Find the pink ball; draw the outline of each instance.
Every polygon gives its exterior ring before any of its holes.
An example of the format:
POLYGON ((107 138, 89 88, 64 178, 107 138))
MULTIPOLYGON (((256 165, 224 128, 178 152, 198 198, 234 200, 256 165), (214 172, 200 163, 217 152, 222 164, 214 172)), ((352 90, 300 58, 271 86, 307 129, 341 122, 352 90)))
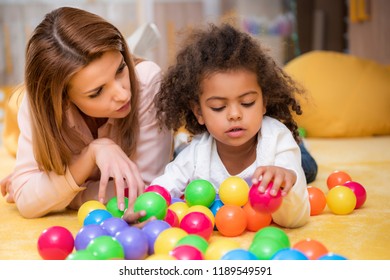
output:
POLYGON ((171 227, 178 227, 180 226, 180 222, 178 217, 176 213, 177 212, 175 212, 169 208, 167 210, 167 214, 165 218, 164 219, 167 223, 171 225, 171 227))
POLYGON ((206 239, 207 240, 211 237, 213 230, 213 225, 211 221, 207 216, 207 215, 201 212, 188 212, 190 213, 185 214, 182 219, 180 223, 180 228, 184 230, 189 234, 196 234, 206 239))
POLYGON ((177 260, 203 260, 204 258, 202 252, 198 249, 192 246, 188 245, 180 245, 176 247, 171 251, 170 250, 170 255, 174 256, 177 260))
POLYGON ((359 208, 365 203, 367 196, 365 188, 359 183, 354 181, 348 181, 342 185, 346 186, 351 189, 354 193, 356 197, 356 204, 355 209, 357 209, 359 208))
POLYGON ((37 245, 38 251, 41 257, 45 260, 62 260, 66 259, 69 254, 73 251, 74 245, 74 238, 71 232, 67 229, 63 227, 59 226, 54 226, 44 230, 39 236, 37 245))
POLYGON ((171 196, 168 190, 163 187, 159 185, 150 185, 143 191, 146 192, 155 192, 161 195, 166 201, 168 207, 171 203, 171 196))
POLYGON ((270 192, 273 184, 271 181, 268 185, 264 193, 261 193, 258 189, 260 182, 251 186, 249 193, 249 200, 252 207, 255 211, 267 213, 272 213, 279 209, 282 203, 282 199, 280 188, 278 191, 276 195, 271 197, 270 192))

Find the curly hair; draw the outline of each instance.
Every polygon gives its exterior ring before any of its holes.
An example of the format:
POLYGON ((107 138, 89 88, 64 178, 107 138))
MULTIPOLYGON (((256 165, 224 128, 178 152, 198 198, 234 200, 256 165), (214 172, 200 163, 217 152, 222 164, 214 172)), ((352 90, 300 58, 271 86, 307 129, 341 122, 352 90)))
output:
POLYGON ((256 73, 258 83, 261 87, 266 108, 266 115, 277 119, 286 125, 293 135, 296 141, 299 142, 298 127, 293 118, 292 110, 298 115, 302 114, 301 107, 294 94, 303 94, 304 90, 276 64, 272 57, 267 54, 265 50, 256 39, 232 26, 226 23, 221 25, 209 24, 207 28, 193 29, 184 42, 183 46, 177 55, 175 64, 169 67, 163 78, 160 89, 155 98, 157 110, 157 117, 161 125, 176 131, 183 125, 193 136, 207 131, 205 126, 199 124, 191 109, 193 104, 199 104, 199 97, 202 93, 201 83, 204 78, 215 73, 243 69, 256 73))

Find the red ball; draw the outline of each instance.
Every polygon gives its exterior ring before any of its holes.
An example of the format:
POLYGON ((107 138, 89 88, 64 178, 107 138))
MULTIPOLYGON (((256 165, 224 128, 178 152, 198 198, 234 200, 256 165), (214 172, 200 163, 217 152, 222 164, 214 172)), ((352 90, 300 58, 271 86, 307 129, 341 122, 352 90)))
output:
POLYGON ((169 254, 174 257, 178 260, 203 260, 204 258, 202 252, 198 249, 192 246, 188 245, 180 245, 171 250, 169 254))
POLYGON ((308 190, 309 195, 310 209, 310 215, 313 216, 321 214, 325 208, 327 204, 326 197, 323 191, 320 189, 316 187, 312 186, 308 186, 307 190, 308 190))
POLYGON ((174 211, 169 208, 167 210, 167 214, 164 220, 165 221, 173 227, 178 227, 180 226, 180 222, 178 216, 174 211))
POLYGON ((331 189, 336 186, 341 185, 342 185, 348 181, 350 181, 352 180, 349 174, 343 171, 339 171, 338 170, 334 171, 328 176, 327 181, 327 185, 329 189, 331 189))
POLYGON ((273 197, 270 193, 271 187, 272 189, 273 183, 271 182, 269 183, 264 193, 261 193, 258 189, 260 182, 251 186, 249 193, 249 200, 252 207, 255 211, 263 212, 268 213, 272 213, 279 209, 281 205, 283 200, 280 189, 278 191, 276 195, 273 197))
POLYGON ((163 187, 159 185, 150 185, 143 191, 146 192, 155 192, 161 195, 166 201, 168 207, 171 203, 171 196, 168 190, 163 187))
POLYGON ((357 209, 359 208, 365 203, 367 196, 365 188, 359 183, 354 181, 348 181, 342 185, 346 186, 351 189, 354 193, 356 197, 356 204, 355 209, 357 209))
POLYGON ((213 225, 211 221, 207 215, 201 212, 190 212, 186 214, 185 214, 181 220, 180 224, 180 228, 184 230, 189 234, 196 234, 202 237, 207 240, 211 237, 213 230, 213 225))
POLYGON ((216 214, 215 219, 215 225, 219 232, 224 236, 233 237, 241 235, 245 230, 247 226, 247 217, 245 211, 240 206, 236 205, 223 205, 216 214))
POLYGON ((44 260, 65 260, 69 254, 73 251, 74 245, 74 238, 71 232, 67 229, 63 227, 59 226, 54 226, 44 230, 40 235, 38 239, 37 247, 40 255, 44 260))

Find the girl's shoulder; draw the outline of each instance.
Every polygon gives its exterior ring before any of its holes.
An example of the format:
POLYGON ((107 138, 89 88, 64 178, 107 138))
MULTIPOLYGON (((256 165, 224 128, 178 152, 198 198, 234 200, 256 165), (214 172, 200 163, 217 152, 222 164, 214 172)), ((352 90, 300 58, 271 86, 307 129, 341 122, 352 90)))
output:
POLYGON ((290 132, 290 131, 283 123, 276 119, 268 116, 264 116, 261 130, 263 135, 272 134, 277 134, 283 132, 290 132))

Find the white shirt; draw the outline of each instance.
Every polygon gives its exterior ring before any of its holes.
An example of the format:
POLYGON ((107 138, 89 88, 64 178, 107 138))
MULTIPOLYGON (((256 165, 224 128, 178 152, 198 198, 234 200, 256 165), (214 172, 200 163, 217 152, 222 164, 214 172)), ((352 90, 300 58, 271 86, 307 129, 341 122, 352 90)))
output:
POLYGON ((296 173, 297 177, 296 183, 289 192, 287 196, 283 197, 283 202, 280 208, 272 214, 273 221, 283 227, 298 227, 304 225, 308 220, 310 216, 310 205, 308 196, 306 179, 301 164, 301 155, 300 150, 290 131, 284 124, 275 119, 265 116, 263 120, 261 130, 258 134, 258 142, 256 152, 256 161, 239 174, 229 174, 222 162, 217 152, 215 140, 208 132, 194 137, 189 145, 178 154, 174 161, 170 162, 166 167, 163 175, 153 180, 151 184, 157 184, 162 186, 169 190, 172 196, 179 197, 183 195, 185 189, 189 182, 196 179, 204 179, 212 183, 217 193, 220 185, 225 179, 231 176, 238 176, 244 179, 250 186, 251 178, 256 168, 260 166, 274 165, 286 168, 292 170, 296 173))

